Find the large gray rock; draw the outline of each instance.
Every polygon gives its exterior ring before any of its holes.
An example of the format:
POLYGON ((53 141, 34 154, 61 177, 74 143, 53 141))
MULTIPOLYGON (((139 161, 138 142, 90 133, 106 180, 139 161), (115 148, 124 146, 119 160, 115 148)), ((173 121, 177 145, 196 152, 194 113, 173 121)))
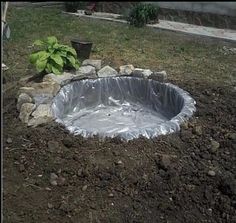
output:
POLYGON ((25 93, 33 97, 40 94, 45 94, 55 96, 58 92, 60 89, 60 85, 58 83, 54 82, 43 82, 39 83, 34 83, 30 86, 32 87, 21 87, 18 92, 18 95, 22 93, 25 93))
POLYGON ((149 69, 147 69, 135 68, 131 74, 131 76, 137 77, 148 78, 153 72, 149 69))
POLYGON ((24 77, 20 79, 18 83, 21 85, 26 85, 32 78, 33 80, 33 75, 29 75, 29 76, 24 77))
POLYGON ((161 82, 165 82, 167 79, 167 75, 166 71, 163 71, 159 72, 153 72, 148 78, 161 82))
POLYGON ((34 127, 38 127, 37 126, 51 122, 53 119, 52 117, 45 117, 41 116, 39 117, 30 119, 28 123, 28 126, 34 127))
POLYGON ((37 106, 41 104, 51 104, 52 101, 54 96, 51 94, 36 94, 33 96, 34 102, 37 106))
POLYGON ((34 105, 36 104, 30 103, 26 103, 22 104, 20 111, 20 115, 19 116, 20 120, 24 123, 28 123, 29 119, 29 118, 31 114, 34 110, 36 106, 34 105))
POLYGON ((65 84, 69 83, 75 74, 66 72, 64 72, 60 75, 56 75, 52 73, 45 75, 43 79, 44 82, 55 82, 59 84, 60 86, 64 86, 65 84))
POLYGON ((76 74, 73 78, 73 80, 77 80, 87 78, 95 78, 97 77, 96 72, 96 71, 95 67, 94 67, 90 65, 86 65, 88 66, 81 66, 78 70, 77 72, 76 70, 76 74))
POLYGON ((118 72, 116 70, 109 66, 106 66, 104 67, 98 71, 98 77, 106 77, 117 76, 118 74, 118 72))
POLYGON ((86 66, 81 66, 78 70, 77 72, 76 70, 76 75, 81 75, 92 76, 96 75, 96 72, 95 67, 91 66, 92 65, 88 65, 86 66))
POLYGON ((25 93, 21 93, 18 98, 17 105, 17 110, 20 111, 22 104, 27 103, 32 103, 33 101, 33 100, 29 95, 25 93))
POLYGON ((87 65, 91 65, 91 66, 95 67, 95 68, 97 71, 101 69, 101 65, 102 61, 100 60, 91 59, 87 59, 85 60, 84 60, 82 64, 83 66, 87 65))
POLYGON ((17 94, 17 98, 18 98, 20 94, 24 93, 29 95, 32 96, 32 94, 35 90, 35 88, 31 87, 21 87, 18 92, 17 94))
POLYGON ((32 126, 35 127, 41 124, 44 124, 49 122, 53 120, 53 116, 50 104, 40 104, 31 115, 33 118, 29 120, 28 125, 28 126, 32 126))
POLYGON ((135 69, 133 65, 122 65, 124 66, 120 66, 119 70, 120 68, 119 75, 130 75, 134 70, 135 69))
POLYGON ((32 114, 32 115, 34 118, 41 117, 52 117, 52 113, 51 106, 50 104, 40 104, 32 114))

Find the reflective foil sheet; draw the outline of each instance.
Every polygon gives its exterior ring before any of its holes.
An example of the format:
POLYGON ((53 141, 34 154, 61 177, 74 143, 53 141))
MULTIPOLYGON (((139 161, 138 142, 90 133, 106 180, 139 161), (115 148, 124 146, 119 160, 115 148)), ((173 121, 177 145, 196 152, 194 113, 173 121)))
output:
POLYGON ((172 133, 180 129, 180 124, 192 116, 196 109, 194 99, 185 91, 176 86, 169 83, 162 83, 149 79, 130 77, 110 77, 108 78, 89 79, 71 82, 63 87, 55 97, 52 104, 52 110, 56 121, 64 125, 68 130, 76 135, 80 134, 85 137, 97 135, 102 138, 109 137, 120 137, 125 140, 129 140, 143 136, 147 138, 152 138, 160 135, 172 133))

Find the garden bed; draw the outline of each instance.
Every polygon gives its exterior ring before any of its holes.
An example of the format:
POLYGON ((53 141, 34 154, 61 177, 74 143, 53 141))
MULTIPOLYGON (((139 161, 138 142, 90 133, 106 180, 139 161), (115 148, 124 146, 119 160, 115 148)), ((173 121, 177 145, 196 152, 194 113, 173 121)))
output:
POLYGON ((236 121, 235 117, 236 109, 235 100, 236 96, 235 85, 235 55, 225 51, 222 44, 214 44, 163 32, 157 33, 149 29, 137 29, 121 24, 74 18, 62 15, 60 10, 31 8, 14 9, 10 8, 8 20, 12 31, 12 39, 4 45, 4 62, 10 69, 4 72, 7 81, 4 85, 3 104, 3 214, 5 222, 119 222, 236 222, 235 196, 236 156, 236 121), (105 64, 117 68, 122 65, 130 63, 137 67, 149 68, 153 70, 166 70, 170 82, 188 91, 197 102, 197 113, 188 123, 183 125, 180 132, 152 139, 139 138, 128 142, 123 142, 117 138, 100 141, 97 137, 87 139, 71 134, 62 126, 54 122, 39 125, 35 128, 30 128, 19 120, 16 96, 19 89, 25 85, 18 80, 35 73, 35 69, 29 66, 28 57, 31 52, 30 46, 34 40, 54 33, 64 42, 69 42, 75 34, 89 36, 94 44, 92 59, 102 58, 105 64), (23 27, 20 18, 24 18, 29 24, 23 27))

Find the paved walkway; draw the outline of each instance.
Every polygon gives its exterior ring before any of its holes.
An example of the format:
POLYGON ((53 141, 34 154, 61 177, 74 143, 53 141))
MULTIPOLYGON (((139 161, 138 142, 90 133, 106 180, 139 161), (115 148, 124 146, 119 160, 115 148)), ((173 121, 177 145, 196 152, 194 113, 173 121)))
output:
MULTIPOLYGON (((186 33, 184 34, 189 34, 208 37, 219 39, 236 43, 236 30, 226 29, 222 29, 210 27, 200 26, 196 25, 177 22, 163 20, 159 20, 159 23, 155 24, 149 24, 146 26, 150 27, 172 31, 186 33)), ((127 23, 127 21, 119 19, 117 14, 107 13, 95 13, 92 15, 85 15, 83 10, 81 10, 77 12, 79 13, 71 13, 63 12, 65 13, 75 15, 81 17, 85 17, 103 20, 118 22, 127 23)))

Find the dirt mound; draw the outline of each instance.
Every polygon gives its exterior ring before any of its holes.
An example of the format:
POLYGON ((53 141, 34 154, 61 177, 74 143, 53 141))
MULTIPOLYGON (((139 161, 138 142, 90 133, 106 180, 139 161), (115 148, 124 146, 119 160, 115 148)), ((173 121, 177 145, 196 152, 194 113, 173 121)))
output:
POLYGON ((227 88, 204 85, 200 83, 190 83, 178 82, 180 87, 190 92, 197 102, 197 112, 195 116, 188 124, 184 125, 179 133, 148 140, 143 138, 127 142, 123 142, 118 139, 107 139, 101 142, 96 138, 87 139, 71 135, 60 125, 53 123, 35 128, 28 128, 18 120, 18 114, 16 109, 15 96, 16 87, 4 95, 4 135, 3 139, 4 157, 4 213, 5 222, 120 222, 236 222, 236 138, 235 134, 236 130, 236 106, 235 101, 236 93, 227 88))

